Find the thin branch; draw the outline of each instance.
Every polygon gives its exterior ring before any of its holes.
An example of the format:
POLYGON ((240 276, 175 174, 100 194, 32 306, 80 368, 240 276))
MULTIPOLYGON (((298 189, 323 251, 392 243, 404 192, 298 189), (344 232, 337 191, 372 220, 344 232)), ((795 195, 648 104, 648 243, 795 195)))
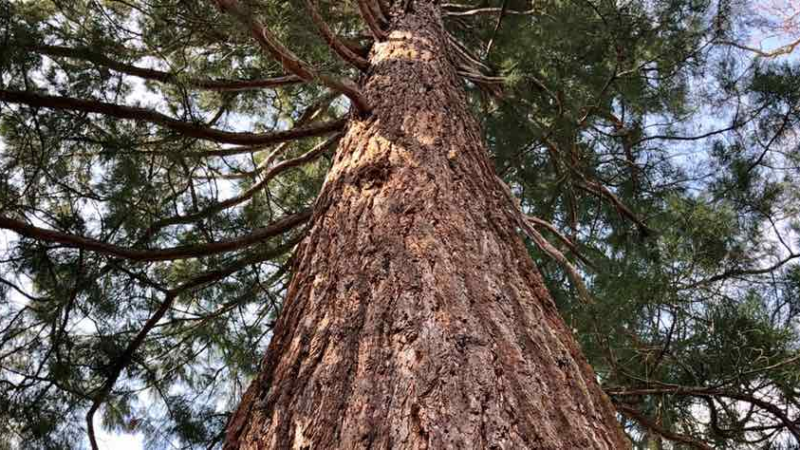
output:
MULTIPOLYGON (((715 130, 698 135, 691 136, 669 135, 656 135, 646 136, 631 144, 631 146, 637 146, 642 143, 647 141, 654 140, 681 141, 692 141, 701 140, 730 131, 735 130, 741 127, 741 123, 735 121, 733 124, 725 128, 715 130)), ((613 137, 617 137, 616 135, 612 135, 613 137)))
POLYGON ((450 33, 446 32, 447 41, 449 45, 449 49, 454 52, 456 57, 461 62, 463 66, 472 68, 474 67, 480 74, 492 72, 491 68, 482 62, 476 57, 471 54, 469 49, 450 33))
POLYGON ((111 363, 109 376, 94 396, 92 403, 86 415, 87 431, 92 449, 99 450, 96 440, 93 419, 96 412, 109 395, 114 385, 122 372, 132 360, 135 353, 144 342, 148 334, 166 314, 177 297, 182 294, 226 277, 250 265, 279 256, 294 247, 301 237, 296 238, 272 250, 265 253, 248 255, 223 268, 204 273, 168 291, 160 306, 147 321, 121 354, 111 363))
POLYGON ((484 59, 487 59, 492 49, 494 43, 503 21, 508 11, 509 0, 504 0, 500 11, 499 16, 487 45, 487 47, 484 55, 484 59))
POLYGON ((372 9, 366 0, 359 0, 357 1, 361 17, 365 22, 371 33, 377 41, 384 41, 387 39, 387 35, 380 25, 377 17, 373 13, 372 9))
POLYGON ((733 277, 747 275, 760 275, 773 272, 779 269, 786 264, 800 257, 800 254, 791 254, 784 259, 770 266, 763 268, 737 269, 732 269, 711 277, 694 283, 686 287, 685 289, 690 289, 695 288, 701 285, 708 284, 728 278, 733 277))
POLYGON ((596 269, 593 263, 592 263, 581 254, 577 247, 568 237, 563 234, 551 223, 537 217, 528 215, 527 219, 536 225, 541 226, 547 229, 551 232, 570 249, 571 252, 587 266, 591 268, 596 269))
POLYGON ((137 66, 117 61, 87 48, 74 48, 59 46, 38 45, 30 47, 34 51, 44 55, 86 60, 101 66, 109 68, 115 71, 145 79, 206 90, 232 92, 238 91, 253 90, 298 84, 304 81, 297 76, 291 75, 262 79, 246 80, 204 79, 188 77, 184 78, 176 74, 137 66))
POLYGON ((793 107, 788 110, 784 116, 780 127, 774 134, 772 138, 768 141, 766 145, 762 145, 763 151, 757 159, 745 171, 744 175, 748 175, 753 170, 762 163, 767 154, 771 149, 772 145, 780 139, 790 124, 792 116, 800 105, 800 103, 798 103, 797 107, 793 107))
POLYGON ((731 41, 727 41, 721 42, 721 44, 731 46, 743 50, 754 53, 759 57, 768 58, 775 58, 777 57, 791 54, 800 44, 800 39, 796 40, 783 46, 777 48, 771 51, 766 51, 756 48, 744 45, 731 41))
POLYGON ((457 69, 457 74, 471 81, 485 91, 497 98, 502 97, 503 92, 502 87, 506 80, 506 78, 487 75, 493 73, 492 69, 471 54, 469 50, 456 38, 449 33, 446 33, 448 46, 455 61, 457 69))
POLYGON ((607 389, 606 393, 613 396, 627 396, 660 395, 668 394, 673 395, 679 395, 699 397, 712 396, 722 397, 747 402, 752 404, 771 414, 781 422, 786 428, 796 439, 800 439, 800 425, 795 421, 791 419, 779 408, 771 403, 748 394, 723 390, 711 387, 691 387, 672 385, 660 385, 656 387, 649 387, 638 389, 607 389))
POLYGON ((643 236, 647 236, 653 234, 654 230, 652 229, 631 210, 612 192, 606 187, 600 183, 590 181, 584 178, 583 182, 576 183, 577 187, 585 191, 609 200, 620 213, 625 216, 636 224, 643 236))
POLYGON ((530 223, 528 220, 523 220, 523 228, 528 236, 536 243, 538 247, 559 264, 566 270, 571 282, 576 289, 581 300, 588 304, 594 303, 580 275, 576 269, 562 253, 545 239, 530 223))
POLYGON ((616 132, 615 136, 621 137, 621 144, 626 158, 626 162, 630 170, 630 176, 634 191, 638 191, 640 185, 639 176, 638 174, 640 169, 636 163, 631 142, 631 137, 632 131, 627 129, 623 121, 610 111, 604 110, 598 107, 596 107, 599 116, 607 119, 611 121, 616 132))
MULTIPOLYGON (((176 216, 160 220, 151 225, 144 234, 142 239, 146 240, 159 230, 167 226, 185 223, 191 223, 210 216, 222 210, 241 204, 250 199, 265 186, 272 179, 279 174, 290 168, 295 167, 310 161, 316 158, 336 144, 342 135, 338 134, 325 141, 302 155, 290 160, 284 161, 270 168, 263 178, 238 196, 227 199, 202 210, 191 214, 176 216)), ((276 149, 275 153, 281 149, 276 149)))
POLYGON ((348 79, 339 80, 318 73, 316 69, 300 59, 281 43, 271 31, 267 28, 246 8, 240 4, 238 0, 214 0, 221 10, 231 15, 248 28, 252 36, 256 39, 260 46, 276 60, 282 64, 285 70, 294 74, 306 81, 318 80, 323 85, 347 96, 352 102, 359 112, 363 114, 369 112, 371 108, 353 81, 348 79))
POLYGON ((0 101, 59 110, 77 111, 102 114, 123 119, 139 120, 157 124, 190 137, 221 143, 244 145, 267 145, 307 137, 317 136, 340 130, 346 125, 347 119, 341 119, 310 127, 267 133, 244 133, 230 132, 206 127, 202 125, 182 121, 149 109, 67 97, 42 95, 30 92, 0 90, 0 101))
POLYGON ((355 53, 338 38, 325 21, 315 4, 317 0, 304 0, 305 4, 311 15, 312 20, 325 41, 332 50, 344 60, 360 70, 364 71, 368 69, 370 65, 368 60, 355 53))
POLYGON ((710 446, 703 442, 685 435, 669 431, 660 426, 639 411, 631 407, 621 404, 616 404, 617 411, 631 418, 644 427, 654 432, 668 440, 679 443, 686 444, 700 450, 713 450, 710 446))
MULTIPOLYGON (((328 108, 332 101, 339 97, 341 94, 333 92, 325 95, 307 107, 293 125, 294 129, 305 127, 319 116, 324 110, 328 108)), ((260 152, 266 149, 268 145, 260 145, 256 146, 247 146, 224 149, 200 151, 186 154, 188 156, 194 156, 201 157, 209 155, 214 156, 225 156, 250 153, 249 154, 260 152)), ((292 141, 284 141, 278 145, 258 167, 255 171, 244 173, 243 176, 250 176, 254 175, 270 165, 276 156, 281 153, 287 148, 292 141)), ((338 132, 341 130, 336 130, 333 132, 338 132)))
POLYGON ((566 270, 571 282, 578 292, 580 299, 587 303, 594 303, 581 277, 575 268, 567 258, 538 232, 529 219, 522 210, 518 200, 505 182, 498 177, 495 177, 498 184, 504 192, 509 203, 512 208, 512 217, 537 246, 566 270))
POLYGON ((121 258, 136 261, 168 261, 202 257, 244 248, 290 230, 300 224, 308 220, 312 213, 311 209, 303 211, 287 216, 267 226, 240 237, 228 240, 203 244, 180 246, 170 248, 149 250, 143 250, 121 247, 91 238, 37 227, 14 219, 0 216, 0 229, 6 229, 28 238, 43 242, 51 242, 121 258))
POLYGON ((534 9, 522 11, 520 10, 506 9, 503 14, 503 8, 497 7, 493 7, 473 8, 467 5, 449 4, 443 4, 444 14, 443 12, 444 17, 459 17, 485 15, 493 15, 497 14, 512 15, 532 15, 538 12, 534 9))

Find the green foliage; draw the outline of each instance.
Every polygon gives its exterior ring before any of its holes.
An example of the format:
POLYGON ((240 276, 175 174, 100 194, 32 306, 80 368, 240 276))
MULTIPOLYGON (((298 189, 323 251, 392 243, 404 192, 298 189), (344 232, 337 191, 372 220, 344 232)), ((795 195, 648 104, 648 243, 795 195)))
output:
MULTIPOLYGON (((550 222, 575 245, 583 261, 548 230, 541 231, 581 270, 595 302, 579 303, 564 269, 529 242, 529 247, 563 315, 613 400, 648 417, 660 431, 624 413, 619 417, 637 448, 691 448, 666 436, 680 435, 722 449, 778 449, 796 443, 787 424, 761 402, 776 406, 795 426, 800 414, 800 274, 798 242, 800 83, 796 58, 765 61, 730 43, 747 42, 757 1, 635 0, 462 1, 445 4, 450 13, 481 6, 530 12, 499 17, 497 13, 445 16, 447 30, 504 82, 499 97, 474 81, 465 84, 498 171, 529 213, 550 222)), ((227 417, 258 368, 291 274, 290 248, 303 227, 224 253, 170 261, 137 262, 60 243, 0 232, 0 448, 85 448, 86 413, 107 381, 119 374, 99 410, 97 425, 112 431, 142 434, 150 448, 218 446, 227 417), (225 274, 182 291, 130 356, 125 351, 173 290, 230 268, 225 274)), ((312 205, 330 166, 330 153, 269 180, 247 199, 232 205, 222 203, 259 184, 258 166, 298 158, 325 140, 323 136, 288 142, 273 162, 268 156, 275 146, 210 157, 233 146, 190 137, 158 124, 71 109, 53 109, 6 102, 0 106, 0 216, 138 251, 213 243, 236 238, 312 205)), ((315 83, 290 84, 272 89, 220 90, 198 88, 198 80, 257 80, 285 75, 281 64, 259 49, 249 32, 209 1, 0 0, 0 90, 54 95, 149 109, 194 125, 235 132, 265 133, 346 116, 349 104, 315 83), (132 66, 169 75, 167 79, 131 73, 132 66), (322 106, 310 119, 303 114, 317 102, 322 106)), ((338 58, 317 34, 300 2, 242 0, 288 48, 326 74, 356 78, 361 75, 338 58)), ((372 42, 354 2, 316 2, 336 33, 352 47, 367 49, 372 42)))

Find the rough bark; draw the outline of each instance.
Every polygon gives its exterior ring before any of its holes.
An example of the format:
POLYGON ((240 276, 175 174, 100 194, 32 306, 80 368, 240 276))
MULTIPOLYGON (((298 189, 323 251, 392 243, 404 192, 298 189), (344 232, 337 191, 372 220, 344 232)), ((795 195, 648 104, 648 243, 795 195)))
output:
POLYGON ((260 376, 251 385, 228 425, 225 447, 231 449, 334 449, 339 448, 422 449, 621 449, 629 446, 617 423, 612 406, 598 386, 569 329, 564 324, 518 234, 482 142, 479 126, 470 114, 462 86, 448 57, 438 1, 417 0, 410 12, 394 16, 388 39, 374 45, 363 90, 374 111, 369 117, 353 119, 334 159, 334 164, 316 204, 311 233, 299 247, 293 280, 260 376))

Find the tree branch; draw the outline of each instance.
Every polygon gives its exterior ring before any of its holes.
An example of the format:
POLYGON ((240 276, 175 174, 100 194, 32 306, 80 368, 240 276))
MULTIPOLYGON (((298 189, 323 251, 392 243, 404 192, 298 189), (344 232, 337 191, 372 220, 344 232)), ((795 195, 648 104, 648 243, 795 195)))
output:
POLYGON ((571 263, 562 253, 545 239, 532 224, 528 216, 524 214, 518 201, 509 187, 501 178, 495 177, 498 184, 504 193, 512 208, 512 217, 535 244, 551 258, 562 266, 566 270, 572 284, 578 292, 580 299, 589 304, 594 303, 581 277, 574 266, 571 263))
POLYGON ((786 264, 795 259, 800 258, 800 254, 791 254, 784 259, 768 267, 764 268, 740 269, 732 269, 711 277, 694 283, 686 287, 686 289, 692 289, 704 284, 708 284, 731 277, 746 275, 759 275, 769 273, 779 269, 786 264))
POLYGON ((600 183, 587 180, 584 177, 584 181, 576 184, 578 188, 598 196, 607 198, 621 214, 625 216, 637 225, 642 235, 647 236, 654 233, 652 229, 626 206, 614 193, 600 183))
POLYGON ((682 434, 672 432, 663 428, 652 421, 639 411, 626 405, 618 404, 616 406, 617 411, 631 418, 646 428, 671 441, 688 445, 700 450, 713 450, 710 446, 701 441, 682 434))
POLYGON ((659 395, 667 394, 699 397, 714 396, 738 400, 750 403, 762 409, 777 418, 796 439, 800 439, 800 425, 795 421, 791 419, 779 408, 771 403, 748 394, 726 391, 711 387, 690 387, 671 385, 663 385, 655 387, 649 387, 638 389, 610 389, 606 390, 607 394, 613 396, 626 396, 659 395))
MULTIPOLYGON (((334 92, 326 95, 316 101, 307 107, 293 124, 294 129, 305 127, 319 116, 323 110, 327 109, 331 102, 339 97, 339 93, 334 92)), ((202 157, 207 155, 216 156, 224 156, 256 153, 264 150, 269 146, 265 145, 258 145, 256 146, 246 146, 215 150, 209 150, 187 154, 187 156, 197 156, 202 157)), ((284 141, 277 146, 263 162, 259 165, 257 169, 244 175, 253 175, 271 164, 272 160, 286 148, 291 141, 284 141)))
POLYGON ((92 403, 86 415, 87 429, 90 444, 93 450, 99 450, 96 440, 93 419, 95 413, 107 398, 120 375, 125 368, 132 360, 135 353, 144 342, 148 334, 166 314, 174 301, 179 295, 230 275, 250 265, 279 256, 292 248, 301 240, 300 236, 266 253, 249 255, 242 258, 223 268, 204 273, 168 291, 160 306, 146 322, 130 343, 115 361, 111 363, 110 373, 106 380, 94 396, 92 403))
POLYGON ((500 11, 499 16, 487 45, 487 47, 484 55, 484 59, 487 59, 491 51, 496 38, 502 24, 502 22, 508 11, 508 0, 504 0, 500 11))
POLYGON ((527 219, 536 225, 541 226, 547 229, 551 232, 570 249, 571 252, 587 266, 594 269, 597 269, 592 263, 581 254, 577 247, 568 237, 563 234, 551 223, 537 217, 528 215, 527 219))
POLYGON ((0 101, 59 110, 77 111, 102 114, 123 119, 139 120, 157 124, 190 137, 221 143, 244 145, 267 145, 307 137, 317 136, 340 130, 346 125, 347 119, 341 119, 314 126, 284 131, 278 131, 270 133, 244 133, 230 132, 206 127, 202 125, 182 121, 149 109, 119 105, 110 103, 66 97, 42 95, 30 92, 0 90, 0 101))
POLYGON ((380 25, 377 17, 373 13, 372 9, 366 0, 357 0, 360 14, 367 25, 371 33, 377 41, 385 41, 388 37, 386 33, 380 25))
POLYGON ((376 2, 380 11, 383 15, 383 16, 387 18, 390 17, 391 13, 391 7, 389 4, 387 0, 376 0, 376 2))
POLYGON ((312 20, 325 41, 332 50, 343 59, 361 71, 366 71, 370 65, 368 60, 355 53, 341 41, 338 38, 330 28, 320 13, 315 3, 318 0, 304 0, 305 4, 311 15, 312 20))
MULTIPOLYGON (((191 223, 210 216, 215 213, 228 208, 238 205, 250 199, 268 183, 273 178, 284 171, 312 160, 319 156, 326 151, 342 136, 338 134, 325 141, 299 157, 289 160, 284 161, 270 168, 261 180, 236 197, 232 197, 202 210, 191 214, 172 217, 158 221, 151 225, 144 234, 141 240, 146 240, 163 227, 184 223, 191 223)), ((279 149, 278 149, 266 159, 270 162, 276 153, 279 149)))
POLYGON ((759 57, 772 58, 791 54, 800 44, 800 39, 797 40, 768 52, 760 49, 744 45, 731 41, 724 41, 720 44, 731 46, 743 50, 754 53, 759 57))
POLYGON ((251 34, 263 49, 283 65, 284 69, 307 81, 319 80, 323 85, 343 94, 349 98, 359 112, 363 114, 369 112, 370 108, 362 94, 351 80, 338 80, 318 73, 316 69, 300 59, 287 48, 248 10, 236 0, 214 0, 221 10, 226 12, 235 18, 241 23, 247 27, 251 34))
POLYGON ((134 261, 148 262, 159 261, 169 261, 202 257, 240 249, 285 232, 308 220, 312 214, 312 210, 308 209, 282 218, 266 227, 260 228, 244 236, 228 240, 203 244, 180 246, 170 248, 149 250, 143 250, 121 247, 91 238, 37 227, 14 219, 0 216, 0 229, 6 229, 28 238, 43 242, 51 242, 134 261))
POLYGON ((535 9, 523 11, 510 9, 506 9, 504 13, 502 7, 492 7, 474 8, 468 5, 453 4, 449 3, 442 5, 444 11, 443 15, 446 17, 462 17, 467 16, 490 15, 500 14, 505 15, 532 15, 536 13, 535 9))
POLYGON ((85 60, 118 72, 150 80, 208 90, 230 92, 271 88, 302 83, 302 79, 295 75, 282 76, 273 78, 249 80, 221 80, 193 78, 183 78, 176 74, 137 66, 117 61, 87 48, 74 48, 59 46, 38 45, 30 47, 35 52, 49 56, 62 57, 85 60))

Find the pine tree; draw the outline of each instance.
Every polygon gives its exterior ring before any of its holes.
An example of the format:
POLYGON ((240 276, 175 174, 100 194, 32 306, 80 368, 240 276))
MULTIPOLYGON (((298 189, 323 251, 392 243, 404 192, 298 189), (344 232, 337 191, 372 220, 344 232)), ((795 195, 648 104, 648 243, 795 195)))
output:
POLYGON ((790 448, 800 440, 799 255, 796 176, 800 162, 796 133, 800 115, 796 14, 781 2, 637 0, 458 1, 414 0, 297 1, 257 0, 31 0, 0 3, 0 226, 4 240, 0 276, 0 448, 103 448, 98 429, 144 434, 150 446, 249 448, 790 448), (767 48, 756 44, 761 33, 781 36, 767 48))

